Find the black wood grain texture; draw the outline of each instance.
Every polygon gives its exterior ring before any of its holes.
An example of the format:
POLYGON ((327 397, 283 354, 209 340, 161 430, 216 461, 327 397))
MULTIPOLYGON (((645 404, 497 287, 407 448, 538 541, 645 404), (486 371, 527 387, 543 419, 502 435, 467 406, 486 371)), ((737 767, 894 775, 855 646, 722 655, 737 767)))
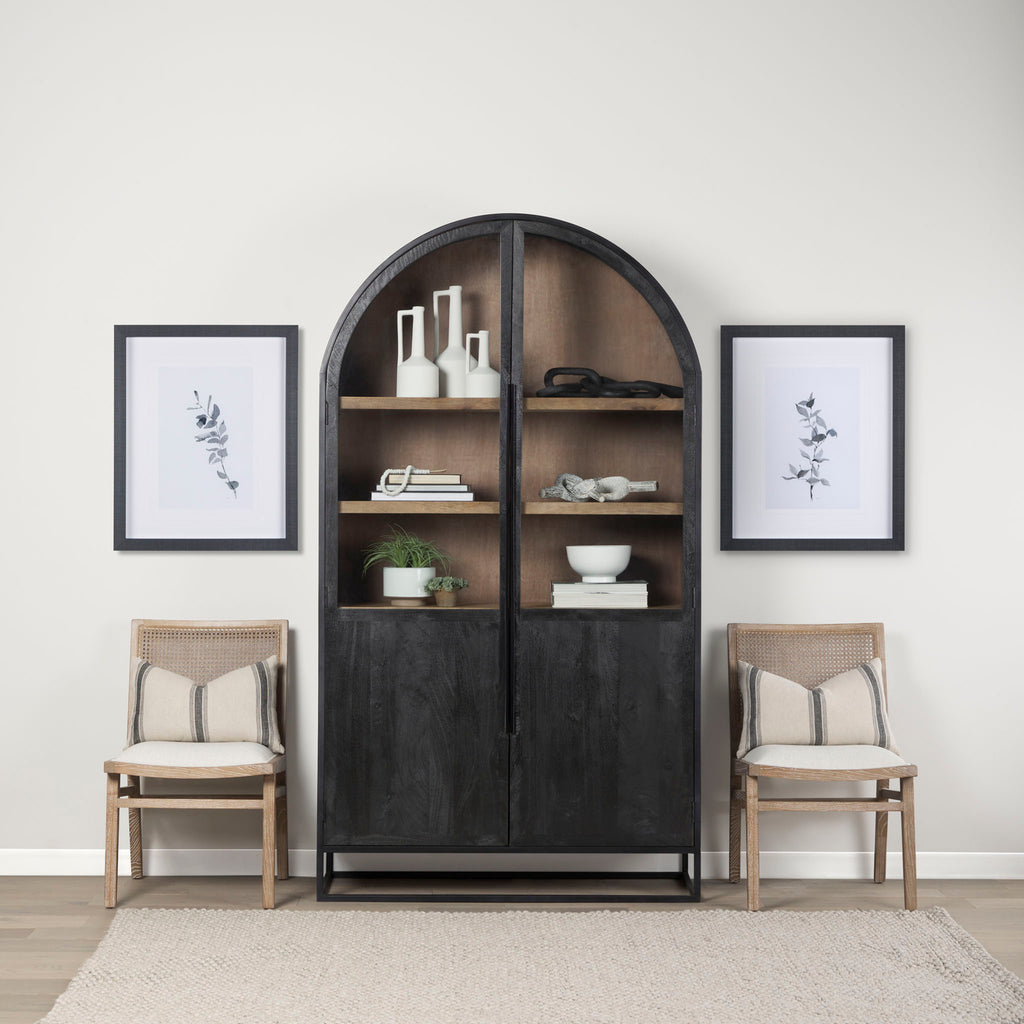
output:
POLYGON ((498 610, 451 618, 398 611, 339 618, 324 685, 322 835, 324 844, 481 846, 507 844, 507 737, 505 731, 505 694, 502 686, 498 610))
POLYGON ((693 654, 683 640, 683 625, 677 621, 545 619, 539 616, 523 617, 518 630, 518 729, 512 740, 510 779, 510 845, 641 846, 689 846, 693 839, 694 758, 693 677, 686 659, 693 654))

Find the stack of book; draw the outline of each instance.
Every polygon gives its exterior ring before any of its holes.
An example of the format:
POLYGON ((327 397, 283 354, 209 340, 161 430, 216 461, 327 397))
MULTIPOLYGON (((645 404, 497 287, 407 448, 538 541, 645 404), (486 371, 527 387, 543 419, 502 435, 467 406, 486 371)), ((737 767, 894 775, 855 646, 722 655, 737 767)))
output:
MULTIPOLYGON (((411 475, 410 482, 402 492, 396 495, 387 495, 379 484, 371 494, 371 500, 378 501, 474 501, 474 495, 468 484, 463 484, 461 474, 455 473, 431 473, 411 475)), ((404 473, 399 472, 390 475, 387 479, 388 487, 394 487, 401 484, 404 479, 404 473)))
POLYGON ((604 583, 568 582, 552 582, 551 604, 553 608, 646 608, 648 604, 647 585, 645 580, 604 583))

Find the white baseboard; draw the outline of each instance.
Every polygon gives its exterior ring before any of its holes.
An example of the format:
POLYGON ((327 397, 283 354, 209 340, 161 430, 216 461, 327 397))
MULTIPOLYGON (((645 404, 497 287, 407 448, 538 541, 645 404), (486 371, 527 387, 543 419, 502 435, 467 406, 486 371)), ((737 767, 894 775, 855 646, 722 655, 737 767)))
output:
MULTIPOLYGON (((414 869, 571 870, 583 866, 588 870, 672 870, 676 858, 659 855, 588 855, 585 865, 578 856, 564 855, 467 854, 448 856, 423 854, 361 855, 344 860, 338 854, 335 868, 385 869, 408 870, 414 869)), ((261 867, 260 849, 158 849, 145 851, 145 872, 154 876, 259 875, 261 867)), ((759 858, 763 878, 863 879, 871 876, 873 859, 871 852, 835 852, 763 851, 759 858)), ((934 879, 1024 879, 1024 853, 1002 852, 919 852, 917 857, 918 877, 934 879)), ((102 849, 0 849, 0 875, 102 875, 104 854, 102 849)), ((316 850, 290 850, 290 872, 298 877, 314 877, 316 868, 316 850)), ((728 872, 727 851, 709 851, 702 854, 703 878, 725 878, 728 872)), ((900 878, 903 871, 899 852, 887 856, 887 877, 900 878)), ((120 850, 118 868, 121 875, 131 874, 128 850, 120 850)))
MULTIPOLYGON (((869 879, 873 872, 873 852, 843 852, 761 851, 759 860, 760 872, 762 878, 821 879, 869 879)), ((1024 879, 1024 853, 1000 852, 919 852, 917 856, 917 873, 919 878, 938 879, 1024 879)), ((728 874, 728 851, 715 851, 702 853, 702 875, 706 878, 725 878, 728 874)), ((887 852, 886 873, 888 878, 902 878, 902 858, 900 852, 887 852)), ((741 856, 741 872, 745 875, 745 856, 741 856)))

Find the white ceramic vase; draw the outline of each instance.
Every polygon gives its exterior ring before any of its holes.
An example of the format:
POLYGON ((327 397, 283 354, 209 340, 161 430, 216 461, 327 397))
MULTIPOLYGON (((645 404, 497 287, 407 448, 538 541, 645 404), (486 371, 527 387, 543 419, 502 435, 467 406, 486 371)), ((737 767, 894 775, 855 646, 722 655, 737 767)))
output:
POLYGON ((383 570, 383 595, 395 606, 424 604, 431 594, 426 588, 426 582, 436 575, 435 567, 415 568, 402 568, 385 566, 383 570))
MULTIPOLYGON (((455 285, 443 290, 433 292, 434 336, 435 343, 434 350, 435 362, 440 373, 440 388, 439 393, 441 397, 466 397, 467 356, 462 346, 462 286, 455 285), (449 298, 448 323, 448 342, 444 352, 439 351, 440 339, 439 300, 443 297, 449 298)), ((470 368, 475 368, 476 360, 469 360, 470 368)))
POLYGON ((479 332, 466 334, 465 391, 466 397, 495 398, 500 396, 500 374, 489 365, 489 331, 483 330, 479 332), (471 351, 473 338, 478 340, 478 358, 475 367, 471 367, 471 351))
POLYGON ((415 306, 408 310, 400 310, 397 315, 397 364, 396 397, 439 397, 439 372, 437 366, 425 354, 424 318, 425 306, 415 306), (411 318, 412 323, 410 356, 403 360, 403 320, 407 317, 411 318))

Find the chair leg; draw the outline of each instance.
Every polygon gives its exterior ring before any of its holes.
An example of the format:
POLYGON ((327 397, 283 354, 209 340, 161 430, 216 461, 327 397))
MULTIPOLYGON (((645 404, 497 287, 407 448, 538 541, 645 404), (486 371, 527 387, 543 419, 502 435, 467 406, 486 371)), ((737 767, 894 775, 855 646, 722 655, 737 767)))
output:
POLYGON ((747 887, 747 911, 758 911, 760 906, 759 891, 759 846, 758 823, 758 780, 756 776, 747 776, 745 789, 746 797, 746 810, 745 819, 746 833, 747 887))
MULTIPOLYGON (((131 859, 131 871, 133 879, 140 879, 144 877, 143 871, 142 836, 142 810, 138 808, 129 808, 128 813, 129 836, 131 859)), ((141 796, 140 776, 127 776, 128 789, 132 791, 132 795, 141 796)))
POLYGON ((281 880, 289 879, 289 859, 286 778, 286 773, 280 773, 277 778, 278 784, 284 791, 277 801, 276 824, 277 878, 281 880))
MULTIPOLYGON (((875 831, 874 868, 874 882, 880 884, 884 882, 886 877, 887 832, 888 818, 888 811, 880 811, 876 814, 875 831)), ((876 784, 876 796, 880 795, 883 790, 888 788, 889 780, 878 780, 876 784)))
POLYGON ((276 792, 277 778, 275 774, 263 775, 262 806, 262 904, 264 909, 273 909, 275 905, 275 851, 276 829, 276 792))
POLYGON ((729 883, 738 883, 740 879, 741 816, 742 812, 740 804, 733 796, 733 787, 735 783, 738 789, 742 784, 742 777, 736 776, 730 776, 729 826, 729 883))
POLYGON ((120 785, 120 774, 108 773, 106 787, 105 867, 104 880, 104 904, 106 908, 115 908, 117 899, 117 878, 119 811, 117 804, 120 785))
POLYGON ((905 776, 901 781, 901 797, 903 808, 901 813, 902 833, 902 847, 905 905, 906 910, 917 910, 916 847, 914 813, 914 778, 905 776))

